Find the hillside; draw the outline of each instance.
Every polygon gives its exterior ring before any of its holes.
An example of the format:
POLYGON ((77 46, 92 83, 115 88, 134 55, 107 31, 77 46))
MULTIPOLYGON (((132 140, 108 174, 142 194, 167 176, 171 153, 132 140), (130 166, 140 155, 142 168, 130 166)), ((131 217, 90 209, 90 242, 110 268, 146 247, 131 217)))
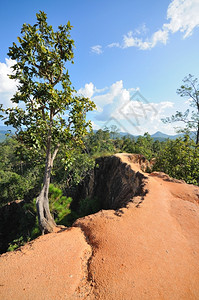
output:
POLYGON ((13 299, 97 299, 128 299, 199 299, 199 188, 171 178, 163 173, 156 172, 149 175, 142 171, 148 164, 137 155, 118 154, 111 158, 111 164, 109 159, 102 161, 102 165, 95 177, 93 193, 97 191, 97 186, 102 185, 99 193, 104 189, 104 199, 110 199, 106 209, 95 214, 77 220, 72 228, 56 228, 55 232, 41 237, 14 252, 1 255, 0 260, 1 277, 0 282, 0 299, 6 300, 13 299), (109 167, 114 160, 114 169, 109 167), (120 192, 120 198, 116 197, 120 192))

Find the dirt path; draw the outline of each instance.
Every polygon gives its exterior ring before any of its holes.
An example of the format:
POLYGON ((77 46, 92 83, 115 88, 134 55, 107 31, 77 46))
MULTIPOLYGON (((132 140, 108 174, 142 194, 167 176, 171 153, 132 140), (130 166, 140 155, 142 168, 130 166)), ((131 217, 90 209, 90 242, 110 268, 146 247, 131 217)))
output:
MULTIPOLYGON (((0 300, 19 299, 108 299, 122 300, 135 299, 158 299, 171 300, 175 299, 184 300, 199 299, 199 207, 198 203, 199 197, 199 188, 187 184, 166 181, 157 174, 148 176, 145 188, 149 191, 141 202, 137 201, 130 203, 128 207, 116 212, 111 210, 101 211, 96 214, 77 220, 75 226, 71 229, 41 237, 31 244, 24 247, 19 251, 9 254, 2 255, 0 259, 0 300)), ((134 170, 140 171, 138 163, 132 163, 125 154, 119 156, 124 162, 129 163, 134 170)))

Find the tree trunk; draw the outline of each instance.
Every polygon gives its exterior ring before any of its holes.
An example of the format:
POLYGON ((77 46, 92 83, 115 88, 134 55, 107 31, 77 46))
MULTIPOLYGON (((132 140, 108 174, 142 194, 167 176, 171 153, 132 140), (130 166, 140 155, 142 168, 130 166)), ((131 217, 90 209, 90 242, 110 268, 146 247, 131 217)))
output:
POLYGON ((38 197, 36 202, 39 225, 42 232, 42 236, 45 233, 49 233, 53 231, 53 229, 56 225, 56 224, 50 212, 49 206, 48 191, 49 193, 50 176, 52 167, 52 163, 49 155, 47 158, 44 177, 43 187, 38 197))
POLYGON ((56 225, 56 224, 50 212, 49 205, 49 201, 48 197, 50 180, 52 167, 53 167, 53 162, 58 151, 59 147, 59 145, 58 144, 54 152, 53 156, 51 156, 50 141, 49 142, 47 147, 46 162, 45 171, 43 183, 43 187, 38 197, 37 198, 36 204, 39 223, 40 228, 42 232, 42 236, 45 233, 49 233, 53 231, 53 229, 56 225))
POLYGON ((51 214, 50 215, 48 196, 44 194, 43 188, 42 190, 39 196, 38 195, 36 206, 37 204, 37 211, 39 223, 40 228, 42 232, 42 236, 44 233, 48 233, 53 232, 53 228, 57 225, 56 224, 51 214))

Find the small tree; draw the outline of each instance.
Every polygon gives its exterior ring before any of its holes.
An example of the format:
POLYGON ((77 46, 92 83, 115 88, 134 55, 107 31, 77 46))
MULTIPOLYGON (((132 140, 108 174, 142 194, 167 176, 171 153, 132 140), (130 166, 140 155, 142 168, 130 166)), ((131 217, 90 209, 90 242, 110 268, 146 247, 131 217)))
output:
POLYGON ((177 90, 177 92, 181 97, 185 97, 189 99, 190 101, 190 106, 194 108, 194 110, 190 112, 188 108, 184 113, 177 111, 176 114, 161 120, 165 123, 178 122, 182 122, 185 124, 185 128, 180 130, 182 132, 188 133, 193 130, 196 135, 196 144, 199 144, 199 88, 198 79, 193 77, 193 75, 190 74, 182 80, 184 84, 177 90))
POLYGON ((54 220, 50 213, 49 206, 48 196, 51 173, 53 167, 53 163, 59 149, 62 144, 73 146, 82 144, 82 139, 91 123, 86 121, 86 112, 94 108, 94 103, 87 98, 80 97, 75 95, 75 90, 71 87, 71 83, 68 72, 65 68, 65 64, 68 60, 73 62, 73 50, 74 42, 71 38, 70 31, 72 27, 69 22, 65 26, 60 25, 57 31, 47 24, 47 17, 45 13, 40 11, 36 16, 38 22, 34 25, 24 24, 21 31, 21 37, 18 37, 19 46, 15 42, 9 49, 8 55, 15 61, 13 68, 13 73, 10 78, 18 81, 18 90, 11 100, 14 104, 14 107, 6 109, 0 108, 4 113, 5 124, 13 126, 16 130, 16 138, 33 150, 39 152, 45 152, 46 161, 43 182, 43 186, 36 202, 39 222, 43 234, 52 231, 55 224, 54 220))

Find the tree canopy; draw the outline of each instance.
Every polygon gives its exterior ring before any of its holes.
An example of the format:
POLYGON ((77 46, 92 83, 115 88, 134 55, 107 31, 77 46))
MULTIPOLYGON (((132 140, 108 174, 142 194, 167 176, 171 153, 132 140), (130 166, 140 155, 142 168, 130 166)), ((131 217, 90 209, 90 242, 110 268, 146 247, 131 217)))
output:
POLYGON ((189 100, 190 106, 193 108, 191 112, 188 108, 184 113, 182 112, 177 111, 175 115, 172 115, 172 116, 162 120, 165 123, 170 122, 168 123, 175 122, 182 122, 185 124, 185 128, 184 128, 179 131, 189 133, 191 130, 196 136, 196 144, 199 144, 199 88, 198 79, 193 77, 193 75, 189 74, 188 76, 183 79, 183 84, 177 91, 177 92, 181 97, 185 97, 189 100))

